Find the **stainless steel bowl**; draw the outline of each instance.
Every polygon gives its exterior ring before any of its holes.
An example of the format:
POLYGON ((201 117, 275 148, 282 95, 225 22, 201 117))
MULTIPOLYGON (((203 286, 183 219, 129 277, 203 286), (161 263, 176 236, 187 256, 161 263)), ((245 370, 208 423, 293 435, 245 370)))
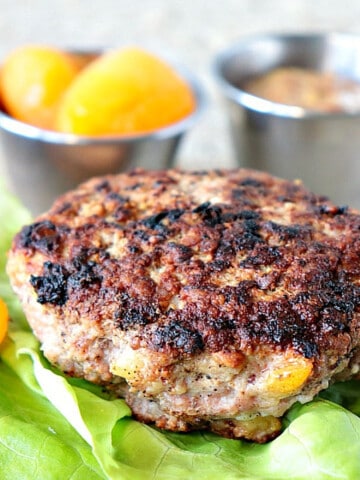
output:
POLYGON ((293 66, 331 72, 360 82, 360 36, 340 33, 326 34, 267 34, 245 38, 220 53, 215 60, 214 71, 227 104, 234 148, 239 165, 268 171, 276 175, 291 179, 300 178, 314 192, 328 196, 334 201, 340 204, 348 204, 360 208, 360 112, 324 113, 310 111, 300 107, 275 103, 248 93, 242 88, 245 81, 281 66, 293 66))
MULTIPOLYGON (((5 168, 10 189, 18 196, 34 215, 46 210, 57 196, 66 191, 75 187, 81 182, 94 176, 120 172, 139 167, 150 169, 161 169, 173 166, 177 149, 186 132, 194 126, 203 110, 206 102, 204 90, 193 74, 181 67, 175 66, 176 69, 188 83, 192 89, 196 100, 196 109, 191 115, 174 124, 145 135, 102 137, 87 137, 44 130, 16 120, 0 109, 0 140, 5 162, 5 168)), ((93 58, 94 52, 81 52, 82 56, 88 55, 93 58)))

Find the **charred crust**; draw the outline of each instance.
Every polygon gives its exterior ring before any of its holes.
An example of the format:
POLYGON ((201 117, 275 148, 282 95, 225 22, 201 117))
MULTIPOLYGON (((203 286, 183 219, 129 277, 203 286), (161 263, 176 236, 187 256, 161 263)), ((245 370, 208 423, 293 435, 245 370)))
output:
POLYGON ((62 214, 66 212, 70 212, 72 208, 72 203, 70 202, 65 202, 57 208, 56 213, 58 214, 62 214))
POLYGON ((232 236, 231 239, 236 252, 243 251, 249 251, 255 248, 259 244, 263 244, 264 240, 262 236, 259 232, 259 225, 255 221, 251 220, 246 220, 240 224, 237 228, 232 231, 225 233, 230 233, 227 237, 232 236), (236 232, 238 234, 233 236, 230 234, 235 233, 236 232))
POLYGON ((127 330, 131 328, 133 329, 139 326, 143 326, 157 321, 159 317, 159 307, 151 302, 140 303, 134 298, 129 295, 125 292, 122 292, 116 300, 117 307, 114 316, 115 325, 122 330, 127 330))
POLYGON ((52 222, 48 220, 43 220, 24 227, 23 228, 17 237, 16 241, 19 248, 27 248, 40 251, 46 253, 51 253, 58 249, 61 243, 62 231, 52 222))
POLYGON ((239 182, 239 185, 246 187, 260 188, 264 186, 264 183, 261 181, 255 178, 251 177, 247 177, 245 178, 239 182))
POLYGON ((170 223, 176 222, 185 212, 185 209, 181 208, 176 208, 168 211, 167 218, 168 218, 170 223))
POLYGON ((147 228, 154 230, 162 230, 162 231, 166 229, 165 225, 161 221, 166 218, 169 212, 165 210, 158 213, 154 215, 144 218, 141 223, 147 228))
POLYGON ((110 200, 114 201, 119 204, 124 204, 128 202, 129 201, 129 197, 128 196, 124 196, 118 193, 119 192, 110 191, 109 192, 106 196, 106 200, 110 200))
POLYGON ((161 325, 156 328, 151 337, 151 341, 150 346, 158 351, 175 350, 179 352, 183 352, 185 354, 193 354, 198 353, 205 347, 201 336, 199 332, 193 330, 176 320, 172 320, 168 325, 161 325))
POLYGON ((269 341, 274 344, 291 346, 308 358, 316 355, 318 351, 315 339, 315 332, 311 331, 310 325, 300 321, 291 307, 291 303, 286 299, 282 299, 275 302, 259 302, 253 305, 252 311, 249 317, 249 322, 247 330, 251 337, 258 339, 262 342, 268 343, 269 341))
POLYGON ((145 226, 147 229, 165 231, 168 229, 167 228, 163 221, 166 219, 168 220, 167 224, 171 224, 177 221, 185 212, 185 210, 177 208, 178 209, 163 210, 155 214, 145 218, 141 220, 141 224, 145 226))
POLYGON ((72 289, 86 289, 91 285, 101 283, 102 277, 98 272, 98 265, 92 261, 88 261, 84 255, 80 255, 67 264, 66 266, 48 261, 44 262, 42 275, 37 276, 31 275, 29 280, 37 295, 37 301, 42 304, 51 304, 59 306, 65 305, 69 298, 72 289))
POLYGON ((48 303, 60 306, 65 304, 68 299, 67 284, 69 273, 62 265, 52 263, 49 261, 44 263, 43 268, 43 275, 37 276, 31 274, 30 281, 31 285, 33 286, 37 294, 37 300, 40 304, 44 304, 48 303))
POLYGON ((223 213, 222 216, 222 223, 227 223, 227 222, 231 223, 237 220, 258 220, 260 217, 260 213, 255 211, 244 209, 245 210, 241 210, 238 212, 231 212, 223 213))
POLYGON ((338 215, 343 215, 347 213, 350 207, 346 206, 340 206, 324 204, 325 205, 320 205, 317 207, 317 211, 322 215, 329 215, 333 216, 338 215))
POLYGON ((102 191, 109 192, 111 188, 110 185, 109 180, 105 179, 106 180, 102 180, 95 184, 94 187, 95 191, 101 192, 102 191))
POLYGON ((279 246, 271 246, 260 244, 256 244, 253 249, 251 253, 245 259, 240 262, 240 267, 245 268, 258 268, 271 265, 276 262, 281 261, 282 255, 279 246))
POLYGON ((74 288, 86 288, 91 285, 95 283, 101 283, 102 277, 98 272, 98 265, 93 261, 87 261, 80 257, 76 257, 72 263, 73 271, 70 275, 68 279, 68 283, 69 287, 74 288))
POLYGON ((164 252, 168 253, 171 259, 174 264, 180 264, 186 262, 188 262, 192 257, 194 253, 192 249, 189 247, 185 245, 179 243, 173 242, 169 242, 164 248, 164 252))
POLYGON ((286 242, 295 239, 301 239, 299 238, 305 239, 310 237, 311 233, 311 229, 306 225, 296 225, 298 224, 291 225, 282 225, 272 221, 265 223, 264 228, 273 234, 278 236, 281 242, 286 242))
POLYGON ((30 281, 39 302, 60 306, 65 310, 75 308, 97 321, 112 321, 119 331, 137 331, 149 349, 187 355, 205 350, 212 351, 239 349, 254 349, 264 344, 280 350, 291 348, 308 358, 314 358, 335 348, 348 356, 352 346, 349 336, 359 336, 360 294, 360 214, 346 207, 339 207, 309 192, 299 183, 278 180, 266 174, 242 170, 186 173, 178 171, 146 172, 140 170, 122 175, 93 180, 81 188, 81 195, 71 193, 61 198, 47 216, 24 228, 15 240, 13 248, 24 252, 27 257, 40 253, 42 261, 38 269, 31 272, 30 281), (82 214, 84 204, 89 206, 87 215, 82 214))
POLYGON ((125 190, 130 191, 134 191, 141 188, 143 185, 144 184, 139 182, 134 184, 133 184, 126 187, 125 186, 125 190))
POLYGON ((222 210, 220 206, 216 205, 208 205, 204 208, 205 204, 195 209, 194 208, 194 213, 200 213, 201 218, 205 225, 212 227, 223 223, 222 214, 222 210), (199 208, 202 207, 201 211, 199 208))

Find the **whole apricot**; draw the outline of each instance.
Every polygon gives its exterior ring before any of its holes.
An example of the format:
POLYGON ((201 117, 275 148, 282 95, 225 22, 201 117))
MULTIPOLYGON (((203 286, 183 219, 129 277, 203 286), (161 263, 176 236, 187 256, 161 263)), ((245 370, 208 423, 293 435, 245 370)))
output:
POLYGON ((79 69, 76 63, 68 55, 57 49, 50 47, 38 45, 27 45, 19 48, 10 53, 3 63, 1 79, 1 96, 5 108, 10 115, 17 119, 35 126, 47 129, 53 128, 59 102, 64 92, 77 74, 79 69))
POLYGON ((139 48, 133 47, 129 47, 105 53, 82 70, 66 91, 59 107, 56 124, 56 129, 62 132, 86 135, 129 135, 149 132, 176 122, 190 114, 194 110, 195 102, 193 94, 189 86, 181 76, 169 65, 157 57, 139 48))

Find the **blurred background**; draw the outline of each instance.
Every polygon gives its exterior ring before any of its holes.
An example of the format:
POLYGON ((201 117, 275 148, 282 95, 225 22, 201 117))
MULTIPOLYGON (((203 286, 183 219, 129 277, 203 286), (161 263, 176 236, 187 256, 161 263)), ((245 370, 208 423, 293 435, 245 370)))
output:
MULTIPOLYGON (((356 0, 316 0, 271 0, 100 0, 51 0, 0 0, 0 57, 4 58, 10 50, 22 44, 43 43, 50 45, 84 47, 120 46, 126 44, 138 44, 161 51, 174 57, 197 74, 207 90, 209 103, 206 113, 182 144, 177 156, 177 164, 183 168, 230 167, 236 165, 231 146, 226 115, 211 69, 212 59, 217 52, 245 35, 262 32, 286 32, 331 31, 360 32, 360 3, 356 0)), ((0 173, 4 174, 3 159, 0 155, 0 173)))

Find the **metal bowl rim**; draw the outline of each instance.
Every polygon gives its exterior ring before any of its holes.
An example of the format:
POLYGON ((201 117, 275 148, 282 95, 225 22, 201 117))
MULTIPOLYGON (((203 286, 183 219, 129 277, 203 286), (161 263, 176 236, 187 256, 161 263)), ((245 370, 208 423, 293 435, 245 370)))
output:
POLYGON ((215 78, 226 98, 245 108, 264 114, 297 119, 307 119, 360 118, 360 111, 325 112, 310 110, 302 107, 284 104, 272 101, 255 95, 235 86, 225 78, 222 72, 224 67, 229 60, 247 45, 255 41, 264 40, 264 41, 273 39, 285 41, 289 40, 293 41, 305 39, 322 40, 327 43, 336 38, 345 38, 352 41, 360 42, 360 35, 348 32, 326 32, 322 33, 314 32, 298 33, 266 33, 258 35, 257 34, 246 36, 221 51, 216 55, 212 65, 212 71, 215 78))

